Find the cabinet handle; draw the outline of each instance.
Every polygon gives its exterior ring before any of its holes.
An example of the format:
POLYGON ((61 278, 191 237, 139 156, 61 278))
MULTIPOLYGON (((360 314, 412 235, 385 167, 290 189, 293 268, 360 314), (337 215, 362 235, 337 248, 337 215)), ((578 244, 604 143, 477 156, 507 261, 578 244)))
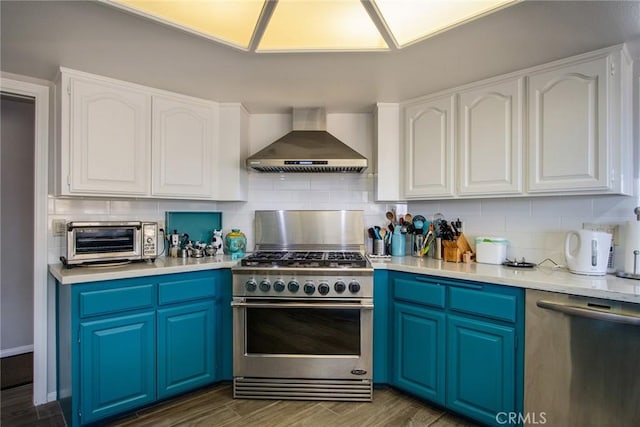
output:
POLYGON ((569 315, 604 321, 640 326, 640 316, 638 316, 627 314, 619 314, 606 311, 601 309, 597 309, 581 307, 559 302, 540 300, 536 304, 538 307, 560 312, 569 315))
POLYGON ((455 287, 473 289, 478 290, 482 290, 484 285, 480 285, 468 283, 464 283, 452 282, 453 283, 449 283, 449 285, 455 287))
POLYGON ((442 286, 441 285, 440 283, 433 280, 432 278, 428 277, 418 276, 414 276, 414 280, 419 282, 426 283, 438 286, 442 286))

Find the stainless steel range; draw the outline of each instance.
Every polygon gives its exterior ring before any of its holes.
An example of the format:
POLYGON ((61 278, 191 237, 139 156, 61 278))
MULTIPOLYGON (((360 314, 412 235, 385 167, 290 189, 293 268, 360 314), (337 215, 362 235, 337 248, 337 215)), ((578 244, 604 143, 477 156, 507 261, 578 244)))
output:
POLYGON ((373 269, 364 255, 364 220, 362 211, 256 211, 255 226, 256 252, 241 260, 241 264, 233 269, 234 398, 371 401, 372 396, 373 269))

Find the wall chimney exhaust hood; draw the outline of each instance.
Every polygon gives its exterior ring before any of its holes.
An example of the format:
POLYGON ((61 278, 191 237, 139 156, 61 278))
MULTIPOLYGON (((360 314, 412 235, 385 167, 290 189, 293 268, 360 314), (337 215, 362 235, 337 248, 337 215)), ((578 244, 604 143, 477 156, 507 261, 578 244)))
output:
POLYGON ((326 115, 324 109, 320 108, 293 109, 293 131, 287 134, 251 156, 246 161, 246 167, 263 172, 307 172, 316 173, 341 172, 360 173, 368 167, 367 159, 326 131, 326 115))

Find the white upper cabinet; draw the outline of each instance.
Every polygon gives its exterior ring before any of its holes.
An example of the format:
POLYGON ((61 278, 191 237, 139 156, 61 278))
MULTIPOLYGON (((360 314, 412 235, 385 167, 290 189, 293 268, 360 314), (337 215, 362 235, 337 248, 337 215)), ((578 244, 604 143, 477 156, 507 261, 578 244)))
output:
POLYGON ((150 164, 150 125, 151 97, 147 94, 109 82, 93 81, 75 77, 68 80, 68 118, 68 129, 68 144, 65 151, 68 156, 70 165, 66 179, 69 193, 132 195, 145 195, 149 193, 150 164))
POLYGON ((454 195, 453 171, 453 116, 455 96, 443 96, 406 105, 404 109, 404 152, 405 176, 404 197, 409 198, 440 198, 454 195))
POLYGON ((240 156, 246 157, 247 121, 225 116, 225 126, 220 126, 220 109, 218 103, 73 70, 61 68, 56 92, 58 133, 54 157, 55 194, 71 196, 97 196, 217 200, 246 200, 247 182, 240 156))
POLYGON ((625 124, 620 120, 622 95, 621 86, 625 64, 621 64, 621 51, 614 53, 605 52, 568 64, 564 64, 530 74, 529 81, 529 169, 528 192, 564 192, 568 190, 592 192, 624 192, 621 186, 621 158, 619 152, 625 142, 621 140, 625 124))
POLYGON ((431 199, 477 197, 600 194, 633 194, 632 95, 632 63, 625 47, 620 45, 454 88, 402 103, 402 145, 404 149, 404 197, 408 199, 431 199))
POLYGON ((522 191, 523 110, 524 78, 512 78, 476 88, 466 90, 459 93, 457 124, 457 151, 458 195, 507 194, 516 194, 522 191))
POLYGON ((212 198, 213 170, 215 161, 214 149, 217 145, 217 122, 218 112, 216 103, 166 96, 153 96, 153 111, 152 166, 153 172, 152 195, 175 198, 212 198))

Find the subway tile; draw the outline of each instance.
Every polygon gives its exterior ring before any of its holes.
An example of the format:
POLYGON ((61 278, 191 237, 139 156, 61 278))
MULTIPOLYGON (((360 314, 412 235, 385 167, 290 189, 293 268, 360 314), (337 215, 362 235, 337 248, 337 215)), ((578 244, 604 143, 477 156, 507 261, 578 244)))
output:
POLYGON ((531 204, 531 215, 535 217, 546 216, 556 217, 565 215, 588 216, 592 215, 593 209, 593 199, 590 197, 577 196, 579 197, 547 197, 536 199, 532 199, 531 204))
POLYGON ((295 179, 281 180, 274 183, 274 191, 300 190, 306 190, 306 191, 310 190, 310 183, 308 179, 303 179, 295 179))
MULTIPOLYGON (((155 219, 160 215, 159 208, 159 202, 151 200, 112 200, 110 203, 110 214, 115 215, 145 215, 149 216, 139 219, 155 219)), ((164 209, 162 213, 164 215, 164 209)))
POLYGON ((158 207, 159 213, 163 216, 165 211, 197 211, 201 212, 214 211, 218 211, 216 202, 212 201, 171 200, 172 201, 160 201, 158 207))
POLYGON ((506 221, 504 216, 467 216, 460 219, 463 223, 463 232, 467 235, 483 236, 492 235, 496 237, 503 235, 506 229, 506 221))
POLYGON ((520 231, 539 232, 553 231, 562 229, 561 222, 559 217, 523 217, 515 216, 513 217, 506 217, 506 231, 510 232, 512 231, 516 232, 520 231))
POLYGON ((440 211, 445 217, 445 219, 450 220, 470 215, 482 215, 481 206, 481 200, 452 200, 441 202, 440 211))
POLYGON ((504 198, 500 199, 487 199, 481 200, 481 215, 497 216, 518 215, 520 216, 531 215, 531 201, 528 199, 511 199, 504 198))
POLYGON ((59 215, 72 215, 76 214, 81 215, 104 215, 108 217, 110 201, 108 200, 85 199, 71 198, 57 198, 55 201, 55 213, 59 215))

